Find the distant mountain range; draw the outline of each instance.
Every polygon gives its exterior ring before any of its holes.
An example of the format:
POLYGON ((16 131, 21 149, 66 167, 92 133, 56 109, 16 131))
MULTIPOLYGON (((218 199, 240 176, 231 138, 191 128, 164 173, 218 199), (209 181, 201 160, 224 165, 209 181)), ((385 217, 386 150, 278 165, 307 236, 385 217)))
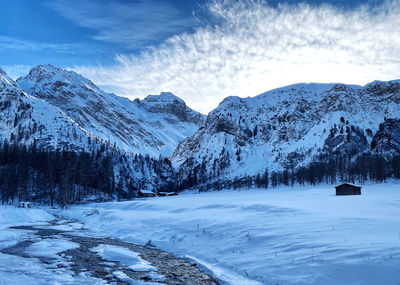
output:
POLYGON ((376 81, 364 86, 337 84, 298 84, 273 90, 255 97, 244 98, 228 97, 214 110, 210 112, 204 123, 194 135, 189 137, 178 146, 171 158, 174 165, 177 169, 181 180, 194 180, 194 174, 196 182, 202 184, 220 180, 226 181, 265 173, 265 170, 279 172, 287 171, 293 172, 300 167, 306 167, 315 162, 326 162, 334 158, 334 163, 339 164, 338 157, 346 158, 348 165, 360 155, 377 153, 386 157, 400 156, 400 81, 380 82, 376 81))
POLYGON ((158 95, 150 95, 142 100, 137 99, 133 101, 103 91, 89 80, 74 72, 65 70, 49 65, 40 65, 32 69, 27 76, 19 78, 17 82, 18 86, 28 94, 41 99, 58 108, 67 115, 83 129, 97 137, 130 153, 148 154, 155 157, 161 156, 170 156, 180 141, 193 134, 200 126, 204 120, 205 116, 187 107, 184 101, 170 93, 162 93, 158 95))
MULTIPOLYGON (((148 96, 142 100, 136 99, 132 101, 103 91, 92 82, 78 74, 49 65, 39 65, 15 82, 0 69, 0 133, 3 140, 27 144, 34 143, 42 147, 75 151, 91 151, 104 145, 132 158, 136 155, 169 158, 174 169, 167 169, 163 174, 177 175, 175 183, 184 188, 247 177, 255 177, 266 173, 290 171, 309 166, 313 163, 346 157, 348 164, 364 154, 376 154, 390 158, 400 155, 400 81, 373 82, 364 86, 337 84, 297 84, 273 90, 254 97, 243 98, 231 97, 224 99, 217 108, 205 116, 187 107, 184 101, 170 93, 148 96)), ((135 177, 136 169, 126 161, 122 167, 132 169, 123 175, 135 177)), ((142 168, 140 179, 151 181, 152 172, 145 173, 142 168)))

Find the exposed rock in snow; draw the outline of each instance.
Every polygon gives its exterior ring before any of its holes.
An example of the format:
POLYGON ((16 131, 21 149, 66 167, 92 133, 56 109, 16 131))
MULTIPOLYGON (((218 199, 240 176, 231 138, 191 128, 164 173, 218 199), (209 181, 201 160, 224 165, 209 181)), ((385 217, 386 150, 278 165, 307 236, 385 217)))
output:
POLYGON ((371 148, 376 149, 381 152, 384 152, 397 155, 400 155, 400 119, 387 119, 385 122, 379 125, 379 131, 375 135, 371 143, 371 148))

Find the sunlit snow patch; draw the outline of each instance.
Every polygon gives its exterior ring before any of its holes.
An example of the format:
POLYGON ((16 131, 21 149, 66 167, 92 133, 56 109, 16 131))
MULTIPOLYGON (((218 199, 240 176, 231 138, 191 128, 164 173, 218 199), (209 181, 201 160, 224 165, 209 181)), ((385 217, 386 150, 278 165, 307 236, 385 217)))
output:
POLYGON ((163 283, 161 283, 147 282, 139 280, 134 280, 132 279, 122 271, 115 271, 109 276, 113 276, 115 277, 121 281, 132 285, 159 285, 163 283))
POLYGON ((166 279, 165 276, 159 274, 153 271, 148 273, 144 276, 147 277, 153 281, 158 282, 165 282, 166 279))
POLYGON ((59 258, 58 253, 72 249, 79 248, 79 244, 67 240, 51 239, 47 239, 36 242, 28 247, 27 252, 29 254, 32 256, 40 256, 54 258, 59 258))
POLYGON ((123 265, 127 266, 129 268, 135 271, 154 271, 157 269, 148 262, 140 258, 139 254, 128 249, 120 246, 108 245, 102 244, 90 250, 99 254, 103 259, 111 261, 116 261, 123 265))
POLYGON ((185 256, 188 258, 194 261, 205 268, 210 271, 211 275, 215 278, 227 283, 227 284, 234 285, 261 285, 261 283, 256 281, 247 279, 237 274, 226 269, 222 268, 215 264, 212 264, 196 258, 192 256, 185 256))

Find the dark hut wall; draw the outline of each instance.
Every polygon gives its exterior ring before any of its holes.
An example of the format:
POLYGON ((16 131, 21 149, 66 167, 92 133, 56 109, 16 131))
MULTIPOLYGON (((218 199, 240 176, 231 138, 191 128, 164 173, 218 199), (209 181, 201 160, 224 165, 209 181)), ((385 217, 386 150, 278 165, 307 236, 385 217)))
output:
POLYGON ((336 187, 336 195, 361 195, 361 187, 356 186, 347 184, 343 184, 336 187))

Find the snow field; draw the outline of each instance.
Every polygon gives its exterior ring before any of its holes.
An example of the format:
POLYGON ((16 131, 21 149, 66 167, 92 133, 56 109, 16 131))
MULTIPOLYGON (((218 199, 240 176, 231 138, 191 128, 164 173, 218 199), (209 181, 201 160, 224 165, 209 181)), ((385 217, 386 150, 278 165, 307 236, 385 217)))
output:
POLYGON ((48 221, 55 218, 50 214, 42 209, 30 208, 32 209, 24 208, 17 208, 13 206, 7 206, 0 206, 0 228, 3 229, 9 227, 9 226, 26 225, 41 223, 48 221))
POLYGON ((10 229, 7 227, 22 225, 33 225, 42 224, 47 221, 52 220, 54 217, 43 209, 39 209, 15 208, 14 206, 10 206, 0 206, 0 249, 10 246, 17 243, 22 239, 32 235, 30 231, 16 230, 10 229))
POLYGON ((81 219, 89 229, 128 241, 145 245, 149 240, 158 247, 181 256, 188 256, 211 271, 215 277, 230 284, 314 284, 398 284, 400 278, 397 272, 400 267, 400 184, 388 184, 374 185, 370 184, 363 187, 361 196, 335 196, 334 186, 282 188, 271 190, 260 190, 226 191, 155 198, 118 203, 114 202, 73 207, 62 213, 77 219, 81 219), (88 216, 95 208, 99 214, 88 216))
POLYGON ((49 257, 57 260, 49 266, 41 262, 36 258, 25 258, 13 255, 0 253, 0 284, 15 285, 28 284, 32 285, 40 284, 105 284, 102 280, 81 274, 74 277, 72 272, 66 268, 58 268, 56 266, 64 262, 56 253, 76 247, 77 245, 67 240, 53 240, 49 239, 43 240, 36 236, 29 230, 22 230, 8 229, 12 226, 25 225, 41 225, 55 218, 43 209, 31 208, 32 209, 21 208, 17 208, 13 206, 0 206, 0 249, 15 245, 21 241, 30 240, 35 242, 28 247, 26 254, 37 257, 49 257))

